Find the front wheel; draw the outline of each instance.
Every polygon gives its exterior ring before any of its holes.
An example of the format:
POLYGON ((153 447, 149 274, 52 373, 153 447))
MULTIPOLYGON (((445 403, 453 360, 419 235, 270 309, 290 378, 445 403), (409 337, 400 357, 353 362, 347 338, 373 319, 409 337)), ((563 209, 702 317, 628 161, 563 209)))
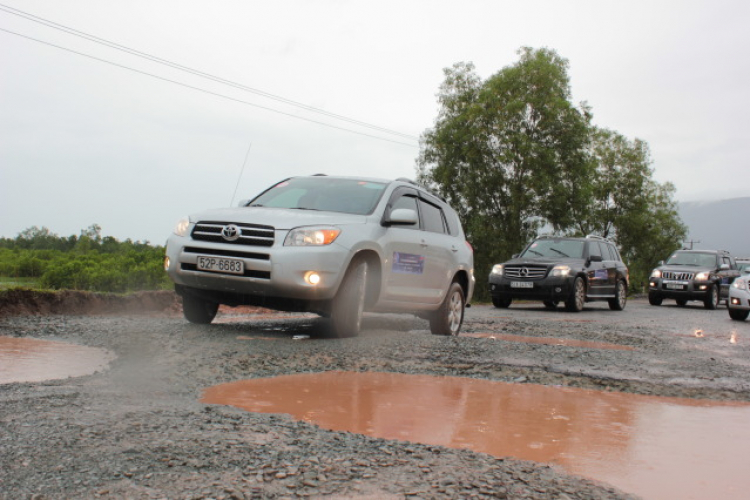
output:
POLYGON ((353 337, 357 336, 360 330, 364 307, 366 289, 367 269, 367 262, 362 259, 351 264, 337 293, 331 304, 330 317, 330 330, 333 335, 340 338, 353 337))
POLYGON ((650 305, 656 306, 660 306, 662 303, 663 299, 662 297, 655 294, 649 293, 648 298, 650 305))
POLYGON ((706 309, 713 310, 717 309, 719 302, 719 293, 717 285, 711 285, 708 292, 708 296, 704 302, 704 306, 706 309))
POLYGON ((729 315, 731 319, 739 321, 743 321, 747 319, 747 318, 750 313, 750 311, 746 310, 736 309, 728 309, 729 315))
POLYGON ((182 298, 184 316, 189 322, 197 324, 210 324, 217 314, 219 303, 211 302, 196 296, 185 294, 182 298))
POLYGON ((616 288, 616 294, 615 298, 608 299, 609 306, 611 310, 621 311, 625 309, 627 297, 627 289, 626 285, 624 281, 618 281, 616 288))
POLYGON ((565 302, 566 311, 575 312, 579 312, 583 309, 585 301, 585 283, 581 277, 576 277, 570 297, 565 302))
POLYGON ((433 313, 430 317, 430 327, 432 334, 444 336, 458 336, 463 319, 465 306, 465 298, 463 290, 459 283, 453 282, 450 287, 445 299, 438 310, 433 313))

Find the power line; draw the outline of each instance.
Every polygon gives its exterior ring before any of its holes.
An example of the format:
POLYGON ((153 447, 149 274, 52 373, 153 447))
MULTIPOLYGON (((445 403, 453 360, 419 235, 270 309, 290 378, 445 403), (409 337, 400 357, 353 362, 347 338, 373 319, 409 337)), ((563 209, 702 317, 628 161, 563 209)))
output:
POLYGON ((225 99, 235 102, 262 109, 275 113, 327 127, 352 133, 384 141, 411 147, 417 147, 416 145, 382 137, 367 133, 299 116, 272 108, 229 96, 174 80, 98 57, 48 42, 9 30, 0 27, 1 31, 78 55, 137 73, 187 88, 225 99))
POLYGON ((333 118, 381 132, 409 139, 418 140, 418 137, 375 125, 334 113, 257 89, 170 61, 75 29, 40 17, 0 3, 0 10, 75 36, 163 65, 210 80, 274 100, 333 118))

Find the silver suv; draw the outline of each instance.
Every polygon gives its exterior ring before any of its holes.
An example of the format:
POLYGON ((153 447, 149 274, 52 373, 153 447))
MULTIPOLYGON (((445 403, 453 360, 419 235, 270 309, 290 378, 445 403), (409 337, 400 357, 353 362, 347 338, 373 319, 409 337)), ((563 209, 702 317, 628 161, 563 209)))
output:
POLYGON ((473 274, 473 251, 466 240, 457 215, 442 199, 406 179, 393 181, 316 175, 283 180, 237 208, 214 209, 181 219, 167 242, 165 268, 182 298, 184 315, 190 322, 208 324, 214 319, 219 305, 256 305, 284 311, 311 311, 330 318, 330 330, 337 337, 357 336, 363 311, 392 312, 409 312, 429 319, 432 333, 439 335, 457 335, 462 324, 465 305, 472 297, 475 281, 473 274))

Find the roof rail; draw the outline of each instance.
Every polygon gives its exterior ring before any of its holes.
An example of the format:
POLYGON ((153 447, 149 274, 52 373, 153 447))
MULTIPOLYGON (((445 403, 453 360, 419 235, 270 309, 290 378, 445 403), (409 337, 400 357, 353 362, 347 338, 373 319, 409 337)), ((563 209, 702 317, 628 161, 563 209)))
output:
POLYGON ((413 180, 405 177, 400 177, 394 180, 407 183, 417 186, 420 186, 413 180))
POLYGON ((313 176, 327 176, 327 174, 323 173, 317 173, 315 174, 311 175, 313 176))
POLYGON ((608 239, 598 235, 590 234, 585 237, 588 239, 596 239, 604 241, 608 241, 608 239))

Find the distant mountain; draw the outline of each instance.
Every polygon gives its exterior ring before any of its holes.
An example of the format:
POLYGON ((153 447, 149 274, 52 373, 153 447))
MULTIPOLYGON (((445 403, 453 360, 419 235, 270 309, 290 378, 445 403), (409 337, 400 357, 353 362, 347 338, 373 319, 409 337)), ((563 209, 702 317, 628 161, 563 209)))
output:
MULTIPOLYGON (((688 228, 688 240, 693 240, 693 249, 715 249, 726 250, 736 257, 750 258, 750 232, 745 218, 750 214, 750 197, 744 197, 718 201, 702 202, 681 202, 678 207, 681 218, 688 228)), ((686 248, 690 248, 690 241, 685 242, 686 248)))

